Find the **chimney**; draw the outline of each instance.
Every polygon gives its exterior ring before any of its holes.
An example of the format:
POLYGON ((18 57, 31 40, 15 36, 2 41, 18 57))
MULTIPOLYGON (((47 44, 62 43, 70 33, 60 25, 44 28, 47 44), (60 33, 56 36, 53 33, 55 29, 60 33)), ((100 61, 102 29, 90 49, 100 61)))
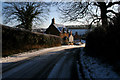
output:
POLYGON ((52 22, 52 24, 55 24, 55 19, 53 17, 52 22))

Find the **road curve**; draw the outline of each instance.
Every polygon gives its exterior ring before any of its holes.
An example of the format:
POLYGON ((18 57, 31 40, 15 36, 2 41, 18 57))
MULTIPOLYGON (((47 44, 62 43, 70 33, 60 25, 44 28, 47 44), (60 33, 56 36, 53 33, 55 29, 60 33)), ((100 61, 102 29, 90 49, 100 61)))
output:
POLYGON ((76 53, 79 53, 79 48, 71 48, 69 49, 62 50, 58 51, 54 51, 53 49, 53 52, 51 51, 46 54, 41 55, 30 58, 29 59, 18 62, 13 62, 12 64, 12 62, 7 66, 3 67, 4 73, 3 71, 2 78, 4 80, 9 79, 7 80, 13 79, 11 80, 16 79, 20 79, 24 80, 28 79, 30 80, 35 79, 33 80, 38 79, 44 79, 59 78, 64 79, 62 78, 69 79, 78 79, 77 66, 76 56, 75 58, 76 53))

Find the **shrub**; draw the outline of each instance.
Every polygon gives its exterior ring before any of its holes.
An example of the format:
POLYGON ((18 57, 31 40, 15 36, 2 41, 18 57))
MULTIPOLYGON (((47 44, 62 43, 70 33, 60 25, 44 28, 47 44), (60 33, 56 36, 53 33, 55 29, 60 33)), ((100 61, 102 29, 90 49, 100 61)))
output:
POLYGON ((61 45, 61 38, 57 36, 44 34, 37 33, 33 33, 29 31, 23 30, 18 29, 5 26, 2 26, 2 56, 7 56, 12 54, 21 52, 26 51, 33 49, 38 49, 46 47, 58 46, 61 45))
POLYGON ((120 12, 114 19, 113 17, 113 21, 109 24, 110 25, 106 28, 101 27, 103 26, 99 27, 96 28, 88 34, 86 38, 86 44, 85 49, 88 54, 93 56, 105 58, 110 60, 110 59, 114 60, 118 60, 120 56, 119 52, 120 53, 119 49, 120 43, 120 37, 119 39, 120 35, 120 12))
MULTIPOLYGON (((98 52, 96 51, 100 52, 102 48, 103 46, 104 48, 104 41, 106 32, 105 31, 102 27, 98 27, 93 30, 94 31, 89 32, 86 38, 86 44, 85 49, 90 52, 92 51, 93 53, 93 49, 95 53, 98 52)), ((96 54, 92 53, 90 54, 92 55, 96 55, 95 56, 100 54, 96 54)))

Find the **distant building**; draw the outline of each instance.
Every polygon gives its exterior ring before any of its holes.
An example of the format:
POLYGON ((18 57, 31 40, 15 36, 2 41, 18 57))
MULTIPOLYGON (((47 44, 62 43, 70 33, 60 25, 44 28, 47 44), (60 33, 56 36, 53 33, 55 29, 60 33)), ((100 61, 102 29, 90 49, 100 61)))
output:
POLYGON ((69 39, 69 43, 72 44, 73 44, 74 38, 72 34, 72 30, 70 33, 69 39))
POLYGON ((74 36, 74 43, 81 42, 81 36, 77 34, 79 33, 76 32, 74 36))
POLYGON ((39 29, 32 29, 32 32, 44 33, 46 30, 47 29, 41 28, 39 29))
MULTIPOLYGON (((76 32, 77 33, 73 35, 71 30, 70 34, 68 28, 65 28, 67 27, 61 24, 57 24, 55 23, 55 19, 53 18, 51 23, 49 27, 46 29, 45 33, 48 34, 56 35, 61 37, 63 41, 63 44, 69 44, 67 43, 73 44, 75 42, 80 42, 81 40, 81 39, 80 35, 76 32)), ((77 29, 79 29, 78 27, 77 29)), ((83 28, 83 27, 82 26, 82 28, 83 28)))
POLYGON ((77 31, 74 36, 74 40, 79 40, 80 41, 81 40, 81 36, 77 34, 79 33, 77 31))
POLYGON ((69 32, 67 28, 63 25, 61 24, 57 24, 55 23, 55 19, 53 17, 51 25, 46 29, 45 33, 48 34, 56 35, 61 37, 64 41, 64 42, 68 42, 69 32))

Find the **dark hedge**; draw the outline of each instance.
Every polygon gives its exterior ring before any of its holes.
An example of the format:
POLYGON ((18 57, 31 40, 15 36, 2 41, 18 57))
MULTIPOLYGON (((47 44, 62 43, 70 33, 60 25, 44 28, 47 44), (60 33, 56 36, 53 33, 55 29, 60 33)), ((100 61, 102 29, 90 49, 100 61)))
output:
POLYGON ((26 51, 34 49, 38 49, 47 47, 60 46, 61 44, 61 38, 57 36, 44 34, 39 33, 35 33, 25 30, 18 29, 16 28, 12 28, 7 26, 3 26, 2 24, 2 56, 6 56, 17 53, 26 51))
POLYGON ((115 61, 120 60, 120 13, 117 15, 115 15, 117 16, 112 19, 114 20, 110 22, 108 27, 105 28, 101 26, 96 28, 91 32, 87 35, 86 40, 86 44, 85 49, 88 54, 96 57, 101 57, 110 61, 114 61, 115 59, 115 61))

